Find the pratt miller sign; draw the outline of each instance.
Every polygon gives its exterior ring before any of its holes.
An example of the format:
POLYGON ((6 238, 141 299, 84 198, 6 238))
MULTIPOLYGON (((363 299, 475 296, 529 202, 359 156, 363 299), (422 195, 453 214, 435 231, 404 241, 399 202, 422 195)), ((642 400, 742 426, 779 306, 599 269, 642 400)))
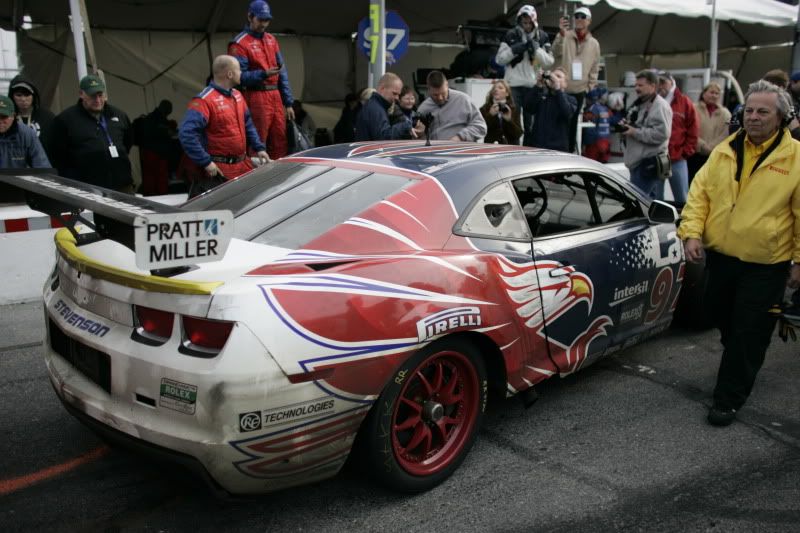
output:
POLYGON ((233 214, 229 211, 222 210, 148 215, 135 218, 135 242, 136 266, 144 270, 160 269, 222 260, 233 233, 233 214))

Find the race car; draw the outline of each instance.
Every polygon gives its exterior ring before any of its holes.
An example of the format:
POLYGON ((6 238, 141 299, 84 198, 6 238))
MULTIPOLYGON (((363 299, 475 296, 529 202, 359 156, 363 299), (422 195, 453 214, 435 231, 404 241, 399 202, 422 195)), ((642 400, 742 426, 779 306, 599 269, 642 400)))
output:
POLYGON ((397 491, 424 491, 442 482, 457 469, 473 444, 489 400, 529 393, 539 381, 576 372, 603 357, 663 331, 671 322, 684 275, 684 252, 676 233, 677 212, 671 205, 649 199, 606 167, 578 156, 523 147, 466 143, 401 141, 361 143, 318 148, 271 163, 175 208, 53 176, 4 176, 0 180, 25 190, 31 207, 62 217, 68 227, 56 233, 57 263, 43 290, 47 330, 45 359, 52 386, 67 410, 106 438, 178 461, 201 473, 219 491, 236 494, 269 492, 335 476, 350 454, 378 480, 397 491))

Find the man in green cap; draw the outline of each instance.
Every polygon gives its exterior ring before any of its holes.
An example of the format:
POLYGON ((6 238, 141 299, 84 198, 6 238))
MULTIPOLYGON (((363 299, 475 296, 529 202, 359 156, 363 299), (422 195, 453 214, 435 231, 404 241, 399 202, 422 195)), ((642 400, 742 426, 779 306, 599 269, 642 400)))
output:
POLYGON ((14 103, 8 96, 0 96, 0 168, 50 168, 50 163, 34 129, 16 120, 16 116, 14 103))
POLYGON ((128 154, 132 144, 132 132, 129 118, 124 112, 107 103, 106 86, 102 79, 94 75, 88 75, 80 80, 80 100, 57 116, 53 125, 52 159, 61 176, 126 193, 134 193, 131 165, 128 154))

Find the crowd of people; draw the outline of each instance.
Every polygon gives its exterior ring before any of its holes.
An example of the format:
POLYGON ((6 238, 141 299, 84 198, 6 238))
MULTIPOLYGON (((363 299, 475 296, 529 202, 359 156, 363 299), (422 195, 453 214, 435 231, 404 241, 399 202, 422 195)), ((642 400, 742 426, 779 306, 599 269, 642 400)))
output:
MULTIPOLYGON (((618 131, 624 140, 623 155, 633 181, 653 198, 662 199, 668 182, 677 204, 684 204, 691 179, 730 128, 738 129, 736 118, 720 102, 723 90, 713 83, 704 89, 699 102, 693 104, 667 72, 643 71, 636 75, 636 100, 626 106, 619 94, 608 94, 598 84, 601 45, 591 32, 592 14, 588 7, 578 7, 571 17, 563 17, 553 40, 540 26, 535 7, 525 4, 517 10, 514 27, 506 32, 491 63, 502 78, 494 81, 483 105, 479 109, 466 94, 450 87, 443 71, 429 72, 425 98, 391 72, 379 79, 376 88, 348 95, 334 132, 334 142, 419 138, 513 144, 572 152, 606 163, 610 157, 610 136, 618 131), (582 120, 595 126, 582 129, 583 144, 576 147, 578 123, 582 120)), ((151 112, 131 122, 124 112, 108 103, 104 80, 92 74, 80 81, 79 102, 56 117, 41 106, 38 91, 32 82, 20 75, 11 82, 9 92, 16 120, 0 120, 0 162, 4 167, 53 166, 62 175, 122 191, 134 190, 129 152, 137 144, 143 176, 139 191, 147 195, 166 194, 171 177, 184 178, 199 193, 226 179, 233 179, 253 168, 253 161, 274 159, 313 145, 315 122, 293 95, 278 40, 267 31, 273 15, 267 2, 256 0, 249 3, 245 29, 231 40, 226 55, 215 58, 206 88, 192 99, 180 125, 169 119, 173 105, 165 99, 151 112), (37 133, 33 141, 20 124, 37 133)), ((765 78, 800 93, 800 74, 793 76, 773 72, 765 78)), ((800 136, 800 123, 791 128, 800 136)))
POLYGON ((80 79, 78 102, 56 116, 41 107, 37 89, 31 81, 19 75, 10 82, 9 97, 0 97, 0 168, 54 168, 62 176, 126 193, 135 192, 130 153, 133 144, 139 145, 143 177, 140 191, 146 194, 164 194, 168 192, 168 179, 174 173, 187 177, 192 185, 192 194, 200 193, 223 180, 236 178, 254 167, 253 159, 262 163, 288 154, 287 121, 296 119, 295 109, 301 112, 301 126, 310 127, 311 122, 300 103, 294 100, 278 42, 267 30, 273 16, 269 6, 264 0, 254 0, 249 4, 246 28, 230 42, 227 54, 215 58, 207 87, 191 100, 180 126, 170 119, 172 103, 164 99, 151 113, 132 122, 125 112, 109 103, 105 81, 93 73, 80 79))

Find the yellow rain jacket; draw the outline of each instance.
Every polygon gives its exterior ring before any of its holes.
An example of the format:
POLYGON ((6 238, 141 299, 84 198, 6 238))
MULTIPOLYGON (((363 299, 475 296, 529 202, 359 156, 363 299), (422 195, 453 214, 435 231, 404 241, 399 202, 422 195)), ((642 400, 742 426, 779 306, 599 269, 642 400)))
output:
POLYGON ((739 182, 736 181, 737 165, 736 153, 731 144, 736 135, 729 136, 714 149, 708 161, 694 177, 683 212, 678 234, 681 239, 694 238, 702 239, 705 247, 747 262, 770 264, 791 260, 800 264, 800 142, 794 140, 785 128, 780 143, 749 176, 748 173, 759 157, 774 140, 770 139, 758 147, 746 146, 745 165, 739 182))

